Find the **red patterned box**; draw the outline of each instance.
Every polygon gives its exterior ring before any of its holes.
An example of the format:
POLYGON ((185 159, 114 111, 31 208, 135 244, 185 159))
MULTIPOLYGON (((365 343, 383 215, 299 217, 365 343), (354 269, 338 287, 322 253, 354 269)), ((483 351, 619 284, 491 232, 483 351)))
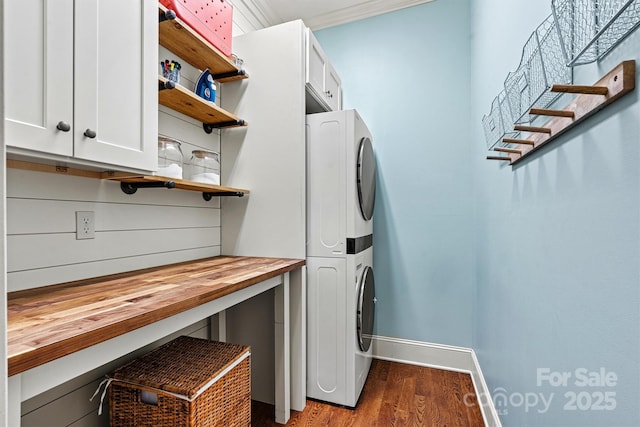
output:
POLYGON ((199 34, 222 52, 225 56, 231 56, 232 52, 232 33, 233 11, 232 5, 225 0, 159 0, 160 4, 175 12, 177 16, 199 34))

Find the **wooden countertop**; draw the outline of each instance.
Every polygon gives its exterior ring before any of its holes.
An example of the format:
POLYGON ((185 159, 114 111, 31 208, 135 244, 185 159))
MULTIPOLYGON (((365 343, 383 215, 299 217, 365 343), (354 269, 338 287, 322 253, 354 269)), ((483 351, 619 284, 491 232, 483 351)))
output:
POLYGON ((304 260, 296 259, 221 256, 169 265, 28 290, 8 293, 8 362, 9 376, 14 375, 69 354, 193 308, 226 295, 303 266, 304 260))

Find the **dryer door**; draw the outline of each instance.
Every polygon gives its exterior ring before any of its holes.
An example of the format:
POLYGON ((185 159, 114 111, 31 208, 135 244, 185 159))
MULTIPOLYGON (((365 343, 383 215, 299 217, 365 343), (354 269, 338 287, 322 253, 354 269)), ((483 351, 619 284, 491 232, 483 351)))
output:
POLYGON ((376 184, 375 180, 376 174, 374 152, 370 138, 366 137, 361 140, 359 146, 357 164, 357 187, 360 210, 362 215, 365 220, 370 220, 373 216, 373 212, 375 201, 375 196, 376 184))
POLYGON ((375 297, 375 284, 373 270, 370 266, 367 266, 362 274, 358 288, 357 324, 357 334, 359 346, 361 351, 366 352, 370 349, 373 331, 376 298, 375 297))

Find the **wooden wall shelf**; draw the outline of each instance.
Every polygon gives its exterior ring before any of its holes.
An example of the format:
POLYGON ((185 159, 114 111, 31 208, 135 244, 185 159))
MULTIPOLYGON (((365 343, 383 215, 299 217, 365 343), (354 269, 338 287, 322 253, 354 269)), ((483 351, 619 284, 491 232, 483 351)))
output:
MULTIPOLYGON (((160 19, 159 28, 159 43, 176 54, 193 66, 200 70, 205 70, 207 67, 215 79, 221 83, 248 78, 248 74, 236 67, 232 60, 221 52, 177 17, 170 19, 160 19)), ((168 10, 163 6, 159 5, 159 13, 162 18, 168 10)))
MULTIPOLYGON (((520 139, 504 138, 502 142, 518 145, 519 152, 508 152, 506 156, 486 156, 490 160, 509 161, 512 166, 574 127, 583 121, 635 89, 635 60, 629 60, 621 63, 592 86, 555 85, 551 90, 557 92, 580 94, 561 110, 532 110, 531 114, 539 113, 540 115, 553 117, 543 125, 534 127, 530 126, 516 126, 515 130, 528 132, 527 136, 521 136, 520 139)), ((497 147, 493 150, 505 152, 497 147)))
POLYGON ((202 98, 178 84, 173 84, 167 85, 168 80, 158 75, 159 87, 164 89, 159 91, 158 99, 160 104, 200 121, 205 125, 205 131, 207 126, 212 129, 214 128, 247 126, 247 122, 239 118, 233 114, 219 107, 215 104, 202 98))
POLYGON ((118 181, 121 183, 121 189, 128 194, 134 194, 138 188, 160 187, 169 188, 175 188, 183 190, 202 192, 204 199, 208 201, 215 196, 231 196, 242 197, 246 194, 249 194, 249 190, 215 185, 205 184, 192 181, 156 176, 133 175, 125 173, 113 172, 103 172, 100 177, 104 179, 118 181))
POLYGON ((205 200, 209 201, 213 196, 233 196, 242 197, 250 193, 249 190, 230 187, 206 184, 185 180, 149 175, 144 175, 122 172, 108 171, 88 170, 53 164, 35 163, 26 161, 11 159, 7 159, 6 164, 7 168, 19 169, 47 173, 52 173, 60 175, 119 181, 124 192, 131 194, 135 193, 138 188, 151 187, 157 187, 174 188, 183 190, 201 192, 205 200))

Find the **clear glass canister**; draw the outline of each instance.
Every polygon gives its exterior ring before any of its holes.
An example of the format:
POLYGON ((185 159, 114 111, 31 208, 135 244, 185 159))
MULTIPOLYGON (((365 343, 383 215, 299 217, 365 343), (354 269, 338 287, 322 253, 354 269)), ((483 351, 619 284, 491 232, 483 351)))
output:
POLYGON ((215 152, 200 150, 193 150, 190 162, 191 164, 191 175, 190 179, 193 181, 207 184, 220 185, 220 160, 219 153, 215 152))
POLYGON ((177 179, 183 179, 183 154, 181 150, 181 144, 178 140, 162 135, 158 135, 158 170, 157 174, 160 176, 177 179))

